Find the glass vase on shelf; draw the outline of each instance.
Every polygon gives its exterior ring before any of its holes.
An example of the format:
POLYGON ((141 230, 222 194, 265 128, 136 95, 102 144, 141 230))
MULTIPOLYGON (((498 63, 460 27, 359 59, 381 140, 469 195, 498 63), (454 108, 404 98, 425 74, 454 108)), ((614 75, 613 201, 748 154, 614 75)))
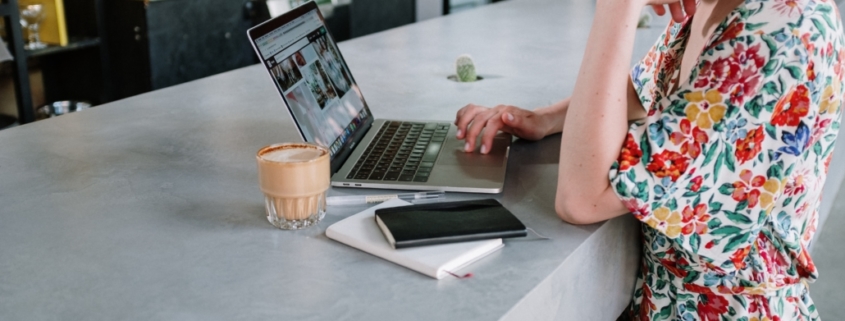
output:
POLYGON ((23 47, 28 50, 32 50, 46 48, 48 45, 40 41, 39 25, 45 17, 44 6, 41 4, 20 5, 20 24, 28 30, 28 43, 23 47))

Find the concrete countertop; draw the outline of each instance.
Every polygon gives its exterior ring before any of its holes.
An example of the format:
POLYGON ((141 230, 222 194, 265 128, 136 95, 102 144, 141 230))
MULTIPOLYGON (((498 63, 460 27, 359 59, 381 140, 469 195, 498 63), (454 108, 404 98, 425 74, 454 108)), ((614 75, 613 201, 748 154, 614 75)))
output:
MULTIPOLYGON (((319 226, 299 231, 279 231, 266 222, 253 154, 263 145, 298 139, 298 134, 265 70, 256 65, 119 101, 61 117, 0 131, 0 278, 0 320, 84 319, 93 320, 201 319, 380 320, 489 320, 614 319, 628 303, 639 258, 638 224, 628 216, 589 226, 572 226, 558 220, 553 207, 560 136, 532 143, 517 140, 512 149, 504 193, 495 195, 449 193, 448 200, 496 197, 526 224, 552 240, 508 240, 502 250, 468 267, 474 278, 435 280, 325 238, 327 227, 365 207, 331 208, 319 226)), ((489 105, 503 103, 535 108, 568 96, 573 87, 593 11, 592 1, 512 0, 340 43, 340 48, 374 115, 381 118, 452 120, 458 108, 470 102, 489 105), (474 56, 482 82, 465 84, 448 81, 455 57, 466 52, 474 56)), ((639 32, 634 56, 642 56, 662 30, 662 23, 655 23, 639 32)), ((332 188, 331 195, 373 194, 385 191, 332 188)))

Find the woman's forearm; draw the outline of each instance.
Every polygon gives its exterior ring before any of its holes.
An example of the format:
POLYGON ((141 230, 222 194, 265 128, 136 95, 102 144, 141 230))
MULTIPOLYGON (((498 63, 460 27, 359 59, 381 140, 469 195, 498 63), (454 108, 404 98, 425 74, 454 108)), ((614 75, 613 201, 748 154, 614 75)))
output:
POLYGON ((562 130, 566 117, 567 112, 570 102, 570 98, 567 98, 548 106, 540 108, 534 110, 544 121, 546 125, 545 128, 546 128, 544 136, 560 133, 562 130))
MULTIPOLYGON (((546 127, 546 131, 544 137, 562 132, 564 122, 565 122, 567 110, 571 101, 571 97, 568 97, 551 105, 535 109, 534 112, 543 117, 548 123, 546 127)), ((633 86, 630 76, 626 73, 625 77, 628 81, 627 90, 627 119, 630 121, 645 118, 647 114, 633 86)))
POLYGON ((587 46, 570 103, 567 108, 563 130, 556 205, 557 213, 565 220, 575 223, 586 223, 603 220, 624 213, 625 209, 609 188, 608 171, 616 159, 625 136, 628 118, 629 79, 627 73, 633 49, 636 23, 640 12, 645 3, 637 0, 597 0, 596 11, 587 46))

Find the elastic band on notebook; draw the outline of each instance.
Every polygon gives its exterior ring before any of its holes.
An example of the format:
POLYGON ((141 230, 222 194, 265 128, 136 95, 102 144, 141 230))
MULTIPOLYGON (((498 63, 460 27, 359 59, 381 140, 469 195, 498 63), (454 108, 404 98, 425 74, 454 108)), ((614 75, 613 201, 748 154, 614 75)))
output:
POLYGON ((443 270, 448 274, 454 276, 455 278, 462 279, 467 279, 472 277, 474 275, 471 273, 467 273, 461 276, 447 270, 443 270))
POLYGON ((536 236, 541 239, 548 240, 550 240, 551 239, 540 234, 531 228, 529 228, 527 227, 526 229, 531 232, 536 236))

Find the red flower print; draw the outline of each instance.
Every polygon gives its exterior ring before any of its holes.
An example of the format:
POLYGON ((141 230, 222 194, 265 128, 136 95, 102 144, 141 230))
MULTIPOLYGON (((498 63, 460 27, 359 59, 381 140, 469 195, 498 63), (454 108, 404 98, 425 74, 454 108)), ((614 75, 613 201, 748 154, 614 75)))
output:
POLYGON ((658 54, 654 51, 656 50, 650 50, 647 54, 645 58, 644 57, 643 62, 646 68, 650 68, 654 63, 658 57, 658 54))
POLYGON ((707 143, 709 140, 708 134, 697 127, 692 127, 690 121, 687 119, 682 119, 680 123, 680 132, 673 132, 670 136, 671 141, 676 145, 682 144, 681 149, 681 154, 687 154, 692 158, 696 158, 701 154, 702 144, 707 143))
POLYGON ((643 296, 642 301, 640 307, 639 316, 639 320, 650 320, 649 312, 657 309, 657 305, 651 301, 653 296, 652 292, 647 283, 643 284, 643 285, 643 296))
POLYGON ((703 177, 701 176, 695 176, 691 181, 688 188, 692 191, 697 193, 700 189, 702 185, 703 181, 703 177))
POLYGON ((699 73, 695 83, 695 88, 710 87, 716 87, 720 93, 727 94, 733 104, 740 104, 745 97, 757 91, 757 89, 761 84, 760 80, 761 70, 765 63, 765 58, 759 52, 761 48, 760 44, 748 47, 741 43, 737 43, 735 47, 732 55, 725 58, 719 58, 711 63, 706 62, 699 73))
POLYGON ((745 268, 746 266, 745 260, 750 252, 751 247, 750 245, 736 251, 731 257, 731 260, 734 265, 736 269, 741 270, 745 268))
POLYGON ((619 171, 624 171, 635 165, 639 164, 641 158, 643 154, 633 137, 632 133, 628 133, 622 149, 619 156, 617 160, 619 164, 619 171))
POLYGON ((814 66, 814 62, 811 60, 808 65, 807 70, 807 72, 808 80, 813 81, 815 80, 816 76, 815 77, 814 66))
POLYGON ((682 221, 685 225, 682 229, 681 233, 688 236, 694 232, 700 235, 707 233, 708 229, 708 223, 711 217, 707 212, 707 204, 699 204, 693 208, 686 206, 683 210, 683 217, 682 221))
POLYGON ((764 138, 763 127, 762 125, 756 129, 748 132, 744 139, 737 139, 736 144, 735 155, 741 164, 756 157, 762 148, 762 142, 764 138))
POLYGON ((680 175, 686 171, 690 159, 679 153, 667 150, 663 150, 661 153, 653 156, 651 161, 647 166, 647 170, 654 173, 656 177, 661 178, 666 177, 670 177, 673 182, 677 180, 680 175))
POLYGON ((639 201, 635 198, 630 198, 632 199, 623 200, 623 204, 637 219, 641 219, 649 214, 648 207, 647 205, 641 205, 639 201))
POLYGON ((745 169, 740 172, 741 181, 737 181, 733 183, 734 190, 731 196, 733 199, 739 202, 748 200, 748 206, 753 208, 757 205, 760 197, 760 192, 759 187, 762 187, 767 182, 765 177, 761 175, 755 176, 752 178, 753 173, 749 170, 745 169))
POLYGON ((671 260, 663 259, 661 259, 661 264, 667 271, 676 276, 680 278, 684 278, 688 275, 688 271, 685 270, 680 268, 679 265, 683 265, 671 260))
POLYGON ((717 40, 711 43, 707 50, 711 49, 720 43, 734 39, 745 29, 745 24, 739 19, 734 19, 722 33, 717 40))
POLYGON ((701 295, 704 297, 699 302, 697 306, 699 318, 704 321, 717 321, 721 320, 720 316, 727 313, 728 309, 728 301, 721 296, 717 295, 701 295))
POLYGON ((806 86, 802 84, 790 90, 787 95, 782 98, 776 105, 771 120, 773 125, 780 126, 797 126, 802 118, 808 114, 810 105, 810 93, 806 86))
MULTIPOLYGON (((802 43, 807 50, 807 51, 812 53, 815 49, 815 45, 811 41, 810 39, 811 35, 810 33, 805 33, 801 36, 800 40, 801 38, 802 43)), ((812 61, 810 61, 810 65, 812 68, 812 61)), ((814 79, 810 79, 811 81, 814 79)))
POLYGON ((798 0, 776 0, 773 7, 781 14, 787 17, 795 17, 801 14, 802 10, 798 0))
MULTIPOLYGON (((834 73, 835 74, 837 79, 841 79, 842 74, 845 66, 845 49, 840 49, 838 53, 838 59, 835 59, 835 62, 833 67, 834 73)), ((831 51, 833 50, 832 48, 831 51)))

